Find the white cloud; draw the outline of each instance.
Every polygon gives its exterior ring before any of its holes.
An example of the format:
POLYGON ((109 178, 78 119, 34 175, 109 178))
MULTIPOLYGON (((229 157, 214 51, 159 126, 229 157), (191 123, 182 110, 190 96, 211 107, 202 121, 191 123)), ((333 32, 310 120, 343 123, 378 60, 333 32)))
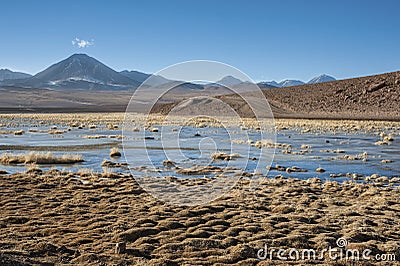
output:
POLYGON ((73 41, 72 39, 72 44, 73 46, 77 45, 80 48, 85 48, 90 46, 94 44, 94 40, 88 41, 90 40, 85 40, 77 38, 76 37, 73 41))

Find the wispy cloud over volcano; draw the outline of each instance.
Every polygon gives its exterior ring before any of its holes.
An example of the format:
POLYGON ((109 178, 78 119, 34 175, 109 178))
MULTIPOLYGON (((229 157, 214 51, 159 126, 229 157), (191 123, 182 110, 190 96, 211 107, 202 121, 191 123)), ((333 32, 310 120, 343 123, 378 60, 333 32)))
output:
POLYGON ((88 41, 90 40, 85 40, 77 38, 76 37, 73 41, 72 39, 72 45, 74 46, 78 46, 80 48, 85 48, 90 46, 94 44, 94 40, 88 41))

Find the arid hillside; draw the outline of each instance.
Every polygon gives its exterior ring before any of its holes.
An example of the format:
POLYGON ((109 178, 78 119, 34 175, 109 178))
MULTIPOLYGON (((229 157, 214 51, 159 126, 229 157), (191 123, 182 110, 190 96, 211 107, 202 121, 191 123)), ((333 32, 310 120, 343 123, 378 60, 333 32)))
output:
POLYGON ((328 118, 380 119, 400 120, 400 72, 392 72, 392 73, 323 83, 265 90, 264 92, 272 107, 275 116, 280 117, 328 118))
MULTIPOLYGON (((263 89, 264 94, 267 98, 275 118, 301 118, 324 119, 362 119, 385 120, 400 120, 400 72, 393 72, 384 74, 316 84, 308 84, 297 86, 268 89, 263 89)), ((231 94, 218 97, 234 108, 239 115, 245 117, 251 117, 253 116, 250 106, 244 102, 240 96, 231 94)), ((153 112, 167 113, 175 106, 179 105, 178 100, 177 102, 156 106, 153 112)), ((247 92, 242 96, 251 97, 251 92, 247 92)), ((198 109, 196 106, 191 108, 198 109)))

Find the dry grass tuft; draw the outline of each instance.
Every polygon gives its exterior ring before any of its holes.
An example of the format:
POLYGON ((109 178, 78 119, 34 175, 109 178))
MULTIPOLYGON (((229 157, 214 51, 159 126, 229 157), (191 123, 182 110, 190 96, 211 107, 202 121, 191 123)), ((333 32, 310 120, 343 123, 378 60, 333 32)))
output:
POLYGON ((226 161, 231 160, 235 158, 239 158, 240 156, 239 154, 235 153, 231 154, 227 154, 222 152, 217 152, 219 153, 215 153, 211 155, 211 159, 216 160, 224 160, 226 161))
POLYGON ((0 168, 0 175, 8 174, 8 172, 4 170, 1 170, 0 168))
POLYGON ((202 166, 204 167, 185 168, 181 168, 177 167, 174 169, 177 174, 188 175, 206 175, 212 173, 219 173, 223 172, 223 169, 215 166, 202 166))
POLYGON ((111 149, 110 152, 110 157, 120 157, 122 156, 117 147, 115 147, 111 149))
POLYGON ((114 173, 112 169, 107 167, 103 167, 103 173, 101 173, 101 176, 104 178, 118 178, 121 176, 117 173, 114 173))
POLYGON ((162 163, 164 167, 171 168, 171 167, 175 167, 176 165, 174 161, 170 160, 164 160, 162 163))
POLYGON ((34 163, 39 164, 70 164, 82 162, 84 161, 81 155, 73 154, 65 154, 61 156, 56 156, 51 153, 45 153, 31 152, 26 154, 20 154, 14 155, 6 153, 2 154, 0 158, 0 163, 7 164, 30 164, 34 163))
POLYGON ((26 171, 26 173, 42 174, 40 173, 44 172, 35 164, 37 163, 33 163, 29 165, 26 171))
POLYGON ((22 135, 26 132, 23 130, 17 130, 19 131, 15 131, 14 134, 15 135, 22 135))
POLYGON ((48 134, 55 135, 59 135, 63 134, 67 132, 67 130, 62 130, 52 129, 48 131, 48 134))
POLYGON ((115 130, 119 128, 119 126, 117 125, 116 125, 111 124, 107 125, 107 128, 110 130, 115 130))
POLYGON ((326 171, 326 170, 320 167, 316 169, 316 172, 322 173, 326 171))
POLYGON ((80 177, 91 177, 95 176, 95 173, 93 169, 83 168, 82 168, 78 170, 77 173, 80 177))
POLYGON ((91 139, 96 139, 107 138, 107 136, 105 135, 86 135, 82 138, 91 139))

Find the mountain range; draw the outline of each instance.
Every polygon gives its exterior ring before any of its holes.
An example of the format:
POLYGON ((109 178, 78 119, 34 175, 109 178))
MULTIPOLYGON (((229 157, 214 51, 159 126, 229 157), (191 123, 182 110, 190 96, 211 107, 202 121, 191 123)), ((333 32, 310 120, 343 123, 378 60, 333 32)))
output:
POLYGON ((31 77, 31 75, 29 74, 24 73, 20 72, 14 72, 8 69, 0 69, 0 81, 1 81, 9 79, 22 79, 31 77))
POLYGON ((279 83, 275 81, 265 82, 261 82, 262 84, 269 85, 276 87, 285 87, 296 86, 305 84, 305 83, 299 80, 291 80, 287 79, 280 82, 279 83))
POLYGON ((333 77, 325 74, 322 74, 322 75, 315 77, 310 80, 306 83, 302 81, 298 80, 291 80, 287 79, 280 82, 273 81, 261 82, 261 84, 266 85, 268 85, 276 87, 284 87, 297 86, 307 84, 314 84, 333 81, 337 80, 333 77))
MULTIPOLYGON (((313 84, 327 82, 333 81, 337 80, 334 77, 324 74, 321 75, 313 78, 309 81, 306 83, 302 81, 298 80, 293 80, 287 79, 280 82, 273 81, 259 82, 258 85, 263 85, 263 87, 267 86, 268 87, 274 87, 278 88, 283 87, 297 86, 307 84, 313 84)), ((227 76, 214 83, 213 85, 218 84, 226 86, 234 86, 243 83, 243 81, 232 76, 227 76)))
MULTIPOLYGON (((152 76, 151 82, 146 85, 155 86, 177 81, 169 80, 163 77, 144 73, 137 71, 130 71, 126 70, 118 72, 107 66, 96 59, 85 54, 74 54, 69 57, 49 67, 33 76, 23 73, 11 71, 7 69, 0 69, 0 85, 28 88, 67 89, 96 90, 125 90, 134 89, 138 87, 147 79, 152 76)), ((263 88, 282 87, 295 86, 305 84, 304 82, 297 80, 285 80, 280 82, 272 81, 259 83, 263 88)), ((226 76, 216 83, 208 84, 213 86, 217 85, 232 86, 239 85, 245 82, 231 76, 226 76)), ((324 74, 310 80, 307 84, 312 84, 336 80, 332 77, 324 74)), ((201 85, 186 82, 178 87, 190 89, 202 89, 207 85, 201 85)))

